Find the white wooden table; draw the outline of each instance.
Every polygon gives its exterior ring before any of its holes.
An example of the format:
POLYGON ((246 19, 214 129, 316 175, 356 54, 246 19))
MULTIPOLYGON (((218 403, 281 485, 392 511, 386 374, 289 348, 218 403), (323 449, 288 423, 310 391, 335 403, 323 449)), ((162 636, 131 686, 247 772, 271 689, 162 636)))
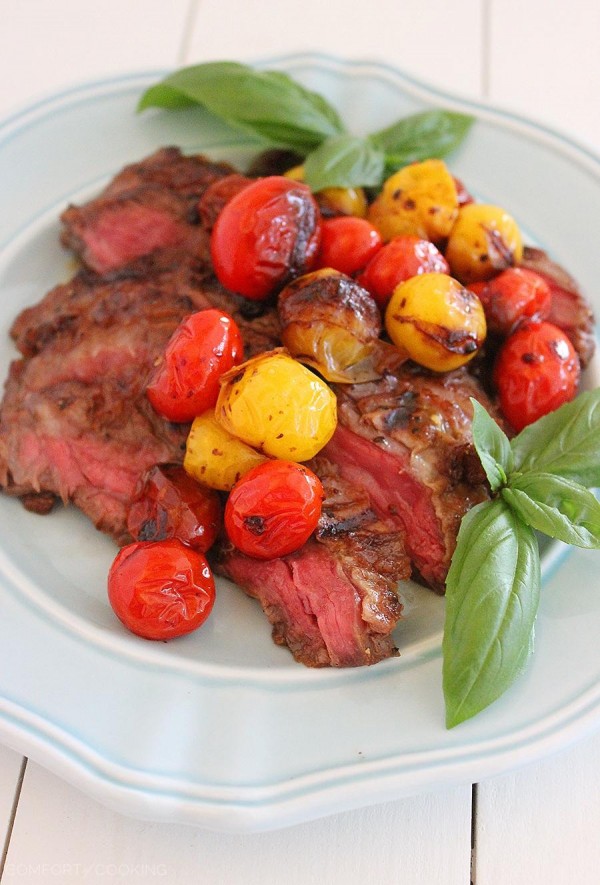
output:
MULTIPOLYGON (((0 875, 1 882, 88 882, 161 880, 170 883, 307 883, 313 881, 354 885, 368 881, 382 885, 422 883, 467 884, 471 876, 476 885, 584 885, 600 882, 600 738, 599 734, 523 770, 484 782, 346 813, 277 832, 244 836, 219 835, 185 827, 138 822, 107 810, 14 751, 0 747, 0 875)), ((121 72, 224 58, 250 59, 296 50, 322 50, 346 57, 388 61, 428 81, 467 96, 487 99, 558 127, 600 152, 598 89, 600 85, 600 5, 581 0, 385 0, 356 4, 341 0, 264 0, 39 0, 0 0, 0 114, 67 84, 121 72)))

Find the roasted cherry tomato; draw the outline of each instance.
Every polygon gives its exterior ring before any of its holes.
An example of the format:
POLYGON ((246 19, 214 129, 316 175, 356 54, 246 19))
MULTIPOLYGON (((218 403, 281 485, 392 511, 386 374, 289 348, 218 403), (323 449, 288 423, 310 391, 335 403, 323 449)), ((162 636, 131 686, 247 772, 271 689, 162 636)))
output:
POLYGON ((225 509, 225 528, 228 536, 234 545, 246 555, 261 559, 270 559, 280 557, 299 549, 308 539, 317 526, 321 511, 324 494, 321 482, 313 472, 303 465, 288 461, 272 460, 255 467, 238 482, 231 491, 225 509))
MULTIPOLYGON (((534 272, 523 268, 509 268, 483 285, 479 294, 485 310, 488 328, 492 332, 499 335, 507 336, 522 319, 529 318, 545 319, 549 315, 552 298, 549 285, 543 278, 534 272)), ((475 283, 469 288, 473 289, 475 283)))
POLYGON ((215 491, 199 484, 178 464, 160 464, 153 467, 144 474, 139 483, 135 499, 129 509, 127 526, 132 537, 139 541, 154 541, 175 538, 203 553, 213 545, 219 531, 221 519, 221 505, 219 496, 215 491))
POLYGON ((400 235, 391 240, 378 251, 368 264, 358 278, 358 283, 368 290, 381 309, 385 307, 397 285, 413 276, 430 272, 449 273, 449 267, 444 257, 432 242, 413 235, 400 235))
POLYGON ((321 221, 320 210, 308 187, 304 184, 281 176, 271 176, 253 182, 233 197, 224 207, 217 219, 211 235, 211 253, 216 275, 224 286, 252 300, 263 300, 291 279, 311 269, 314 265, 320 242, 321 221))
POLYGON ((108 597, 115 614, 130 631, 147 639, 164 640, 187 634, 202 625, 209 615, 214 603, 215 595, 214 579, 204 556, 175 539, 153 542, 137 542, 122 548, 115 559, 108 575, 108 597))
POLYGON ((365 219, 351 216, 339 216, 334 218, 325 219, 322 223, 321 245, 317 260, 317 265, 322 268, 332 268, 344 274, 351 275, 363 269, 370 260, 380 249, 383 241, 377 229, 365 219))
POLYGON ((164 355, 155 369, 146 388, 147 396, 155 410, 170 421, 185 423, 215 405, 219 390, 219 377, 243 359, 243 342, 237 325, 231 316, 217 309, 208 309, 192 314, 183 320, 168 342, 164 355))
POLYGON ((494 372, 494 380, 498 389, 500 405, 505 416, 517 431, 574 398, 577 391, 580 377, 580 365, 578 357, 569 339, 559 328, 548 322, 525 321, 505 341, 499 353, 494 372))

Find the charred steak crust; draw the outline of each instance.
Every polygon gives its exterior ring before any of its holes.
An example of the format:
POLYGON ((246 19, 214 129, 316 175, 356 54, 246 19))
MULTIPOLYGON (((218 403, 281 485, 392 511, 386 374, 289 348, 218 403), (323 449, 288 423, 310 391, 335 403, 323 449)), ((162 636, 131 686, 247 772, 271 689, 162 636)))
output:
MULTIPOLYGON (((38 304, 23 310, 10 331, 22 355, 11 366, 0 411, 0 484, 33 512, 47 513, 56 499, 72 502, 119 543, 127 543, 126 515, 141 472, 158 462, 181 462, 188 427, 172 425, 155 414, 145 396, 145 380, 179 321, 192 311, 214 306, 230 313, 241 326, 247 357, 280 345, 280 322, 273 302, 250 302, 224 289, 212 275, 209 229, 222 205, 248 181, 228 166, 199 157, 185 157, 177 148, 166 148, 122 170, 95 200, 63 212, 62 241, 85 265, 70 281, 53 288, 38 304)), ((214 552, 215 568, 259 600, 273 627, 274 641, 289 646, 296 659, 310 666, 360 666, 397 654, 392 632, 402 612, 396 584, 411 574, 441 592, 463 513, 489 493, 472 443, 470 395, 495 412, 475 377, 464 369, 440 377, 407 364, 399 368, 386 366, 379 381, 337 387, 339 426, 327 447, 311 464, 324 483, 326 498, 318 529, 301 551, 267 563, 250 559, 224 542, 214 552)), ((575 282, 540 250, 526 249, 524 265, 546 276, 553 292, 552 320, 568 333, 585 365, 594 349, 592 313, 575 282)))
POLYGON ((309 463, 322 480, 326 496, 319 526, 313 537, 300 551, 278 559, 262 562, 246 556, 227 543, 220 547, 215 565, 216 571, 236 582, 249 595, 259 600, 273 628, 274 642, 288 646, 297 661, 312 667, 334 666, 338 667, 361 666, 372 664, 398 653, 392 633, 401 615, 402 605, 397 592, 398 583, 410 575, 410 562, 406 554, 402 534, 391 523, 380 520, 373 511, 365 489, 344 479, 335 464, 320 456, 309 463))

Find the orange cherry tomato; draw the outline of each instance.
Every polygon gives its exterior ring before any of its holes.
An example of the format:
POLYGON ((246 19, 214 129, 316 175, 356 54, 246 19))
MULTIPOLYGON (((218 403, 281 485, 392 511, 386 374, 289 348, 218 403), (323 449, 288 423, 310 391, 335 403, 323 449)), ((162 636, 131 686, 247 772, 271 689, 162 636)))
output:
POLYGON ((322 221, 321 245, 317 260, 317 266, 321 268, 329 267, 350 276, 363 269, 370 260, 381 248, 383 241, 379 231, 365 219, 353 216, 339 216, 322 221))
POLYGON ((377 252, 357 279, 358 283, 368 290, 381 309, 386 307, 396 286, 414 276, 425 273, 434 272, 449 274, 449 267, 444 257, 432 242, 413 235, 401 235, 392 239, 377 252))
MULTIPOLYGON (((549 285, 542 277, 530 270, 516 267, 507 269, 483 284, 478 294, 483 305, 489 330, 496 334, 506 336, 512 331, 520 321, 526 318, 546 319, 550 312, 552 297, 549 285)), ((478 284, 471 284, 471 289, 478 284)))
POLYGON ((175 539, 153 542, 137 542, 122 548, 115 559, 108 575, 108 597, 115 614, 130 631, 144 638, 158 640, 170 639, 192 632, 204 623, 213 607, 215 596, 214 579, 205 557, 175 539))
POLYGON ((215 542, 221 523, 221 504, 219 496, 215 491, 199 484, 178 464, 160 464, 153 467, 144 474, 140 480, 135 498, 129 509, 127 527, 133 538, 139 541, 157 541, 169 538, 176 538, 204 554, 215 542))
POLYGON ((192 314, 183 320, 168 342, 164 355, 150 378, 146 390, 147 397, 156 411, 170 421, 184 423, 191 421, 197 416, 215 405, 218 396, 220 376, 243 359, 243 341, 236 323, 230 315, 217 309, 208 309, 192 314))
POLYGON ((519 431, 534 421, 572 399, 576 394, 580 377, 580 363, 572 344, 562 330, 548 322, 525 321, 506 339, 498 355, 494 370, 494 380, 498 390, 501 409, 515 430, 519 431))
POLYGON ((211 254, 216 276, 225 287, 252 300, 263 300, 280 288, 293 278, 311 270, 314 266, 320 242, 321 226, 320 210, 308 187, 304 184, 282 176, 270 176, 251 183, 228 201, 218 216, 211 235, 211 254))
POLYGON ((271 460, 262 463, 247 473, 232 489, 225 508, 225 527, 228 537, 239 550, 249 556, 260 559, 270 559, 280 557, 299 549, 308 539, 317 526, 321 511, 324 494, 322 485, 318 477, 304 465, 293 462, 278 460, 271 460))

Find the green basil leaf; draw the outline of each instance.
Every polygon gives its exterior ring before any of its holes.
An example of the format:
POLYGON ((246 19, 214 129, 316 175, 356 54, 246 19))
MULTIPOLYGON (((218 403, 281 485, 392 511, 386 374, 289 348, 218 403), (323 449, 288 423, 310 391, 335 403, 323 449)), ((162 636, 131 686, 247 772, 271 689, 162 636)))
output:
POLYGON ((531 527, 563 542, 581 547, 595 549, 600 547, 600 504, 592 492, 577 483, 558 475, 530 472, 510 479, 510 486, 502 489, 502 496, 512 509, 531 527))
POLYGON ((385 152, 387 172, 391 172, 409 163, 430 158, 442 158, 458 147, 467 134, 474 120, 472 116, 441 110, 432 110, 405 117, 388 127, 368 136, 373 144, 385 152))
POLYGON ((193 104, 200 104, 227 123, 270 142, 305 152, 317 147, 325 138, 344 132, 344 127, 335 109, 321 96, 306 89, 282 72, 272 71, 257 71, 245 65, 232 62, 214 62, 182 68, 145 92, 138 105, 138 111, 153 106, 166 108, 187 107, 193 104))
POLYGON ((447 580, 445 625, 443 643, 443 685, 446 704, 446 721, 449 728, 475 715, 503 694, 522 671, 531 652, 534 623, 538 607, 541 580, 539 552, 534 532, 519 519, 500 497, 471 509, 462 520, 456 548, 447 580))
POLYGON ((367 140, 346 134, 342 134, 328 139, 307 156, 304 165, 304 180, 315 193, 328 187, 341 187, 376 186, 381 183, 384 169, 384 154, 367 140))
POLYGON ((563 475, 587 487, 600 487, 600 387, 592 391, 583 392, 574 400, 565 404, 555 411, 541 418, 521 431, 511 442, 514 458, 514 469, 518 472, 532 471, 563 475))
POLYGON ((474 412, 472 431, 474 444, 491 487, 492 491, 496 491, 506 483, 508 474, 512 468, 513 457, 509 439, 506 435, 481 404, 472 398, 471 400, 474 412))

